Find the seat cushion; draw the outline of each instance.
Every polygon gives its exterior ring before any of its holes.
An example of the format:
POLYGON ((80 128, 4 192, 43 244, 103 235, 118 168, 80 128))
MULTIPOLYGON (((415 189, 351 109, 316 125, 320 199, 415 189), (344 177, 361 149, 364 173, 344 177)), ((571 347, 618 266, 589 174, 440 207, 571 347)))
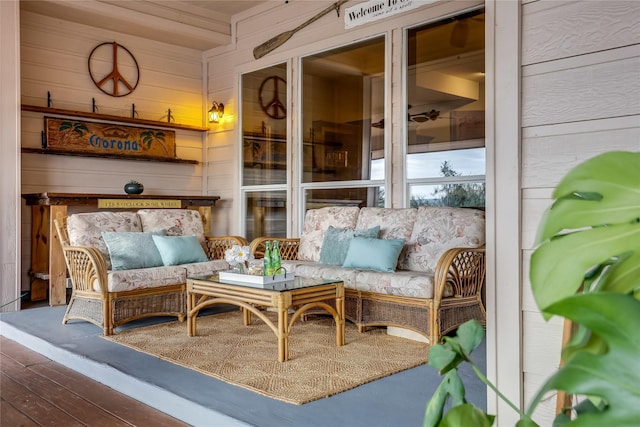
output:
POLYGON ((186 283, 186 269, 182 266, 164 266, 158 267, 140 269, 124 270, 116 270, 108 272, 108 290, 111 292, 128 291, 133 290, 159 287, 169 285, 186 283))
POLYGON ((485 245, 485 212, 480 210, 465 208, 437 207, 419 207, 417 213, 415 223, 406 251, 399 261, 399 268, 416 271, 434 271, 440 257, 449 249, 459 247, 475 248, 485 245))
POLYGON ((354 229, 356 224, 359 208, 357 207, 346 207, 333 206, 317 209, 311 209, 306 212, 302 233, 300 237, 300 244, 298 252, 298 260, 319 261, 321 249, 327 229, 330 225, 336 228, 354 229))
POLYGON ((296 265, 294 274, 298 276, 320 278, 334 280, 340 280, 344 282, 345 288, 355 288, 355 281, 357 270, 344 268, 339 266, 324 265, 311 262, 304 262, 296 265))
POLYGON ((428 299, 433 298, 433 283, 434 277, 433 273, 404 271, 399 270, 394 273, 363 270, 356 273, 354 289, 365 291, 391 295, 407 297, 424 298, 428 299))
POLYGON ((102 231, 125 232, 142 232, 142 228, 140 220, 137 214, 132 212, 121 212, 99 211, 101 212, 81 213, 70 215, 67 219, 67 229, 69 240, 71 246, 87 246, 96 248, 101 252, 105 260, 108 269, 112 269, 108 248, 102 236, 102 231))
POLYGON ((212 261, 201 262, 195 263, 184 264, 180 265, 186 269, 186 274, 187 278, 197 276, 205 276, 213 274, 219 271, 229 270, 229 264, 224 260, 210 260, 212 261))

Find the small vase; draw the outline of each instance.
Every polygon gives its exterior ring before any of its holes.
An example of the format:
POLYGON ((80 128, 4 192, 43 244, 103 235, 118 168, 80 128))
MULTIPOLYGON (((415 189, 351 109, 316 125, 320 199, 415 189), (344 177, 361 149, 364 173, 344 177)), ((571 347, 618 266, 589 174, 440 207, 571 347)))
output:
POLYGON ((239 274, 246 274, 246 271, 244 263, 239 263, 235 265, 233 271, 239 274))
POLYGON ((144 191, 144 187, 143 184, 137 183, 139 184, 127 183, 124 187, 124 191, 128 194, 140 194, 144 191))

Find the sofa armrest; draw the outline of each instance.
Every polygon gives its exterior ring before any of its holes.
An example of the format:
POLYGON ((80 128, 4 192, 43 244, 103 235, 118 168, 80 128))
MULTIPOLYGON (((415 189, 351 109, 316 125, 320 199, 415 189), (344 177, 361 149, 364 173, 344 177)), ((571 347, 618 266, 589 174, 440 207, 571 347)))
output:
POLYGON ((437 304, 443 299, 446 287, 449 286, 452 292, 451 298, 466 298, 473 297, 482 298, 482 294, 485 281, 486 264, 485 247, 478 248, 453 248, 446 251, 440 258, 436 267, 434 281, 434 297, 437 304))
POLYGON ((278 240, 279 244, 279 248, 282 260, 294 260, 298 259, 298 253, 300 242, 300 238, 287 238, 265 237, 258 237, 253 240, 250 245, 251 251, 255 258, 264 258, 265 242, 278 240))
POLYGON ((64 245, 62 249, 74 292, 79 293, 100 293, 105 297, 108 290, 107 267, 103 256, 98 250, 92 247, 72 246, 64 245), (94 288, 97 283, 98 291, 94 288))
POLYGON ((70 246, 67 230, 67 217, 60 216, 54 220, 54 225, 59 238, 66 264, 69 277, 74 291, 88 293, 94 292, 106 295, 108 289, 107 276, 107 266, 102 254, 97 248, 86 246, 70 246), (94 283, 97 283, 99 290, 95 290, 94 283))
POLYGON ((206 253, 209 260, 221 259, 225 259, 225 251, 235 245, 244 246, 248 246, 249 242, 245 238, 238 236, 224 236, 214 237, 206 236, 204 244, 206 253))

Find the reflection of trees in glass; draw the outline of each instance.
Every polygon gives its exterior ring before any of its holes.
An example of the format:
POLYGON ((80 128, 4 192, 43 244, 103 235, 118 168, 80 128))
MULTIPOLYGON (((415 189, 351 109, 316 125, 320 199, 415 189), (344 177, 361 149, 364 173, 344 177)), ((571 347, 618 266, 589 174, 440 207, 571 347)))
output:
POLYGON ((385 189, 381 187, 378 191, 378 198, 377 207, 385 208, 385 197, 386 196, 385 189))
MULTIPOLYGON (((485 183, 458 183, 456 184, 445 184, 436 187, 433 193, 434 198, 429 198, 422 195, 411 195, 410 207, 427 206, 473 207, 485 207, 485 183)), ((441 166, 441 174, 445 177, 449 177, 460 176, 460 173, 452 169, 452 165, 446 160, 441 166)))

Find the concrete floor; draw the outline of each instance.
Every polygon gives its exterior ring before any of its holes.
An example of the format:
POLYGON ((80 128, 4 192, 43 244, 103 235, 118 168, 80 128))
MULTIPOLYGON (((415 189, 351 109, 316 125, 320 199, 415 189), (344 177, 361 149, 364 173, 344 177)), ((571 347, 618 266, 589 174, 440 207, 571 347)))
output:
MULTIPOLYGON (((274 400, 100 338, 101 329, 85 321, 70 321, 66 326, 61 323, 66 306, 50 307, 46 306, 0 314, 0 334, 86 376, 194 426, 251 426, 270 427, 294 426, 405 427, 422 425, 426 403, 442 379, 435 370, 426 364, 361 386, 337 395, 298 406, 274 400)), ((467 400, 482 408, 486 407, 486 388, 467 366, 460 370, 467 392, 467 400)), ((484 371, 486 363, 484 342, 473 355, 478 366, 484 371)), ((124 327, 137 327, 162 321, 172 321, 174 318, 154 318, 130 323, 124 327)))

